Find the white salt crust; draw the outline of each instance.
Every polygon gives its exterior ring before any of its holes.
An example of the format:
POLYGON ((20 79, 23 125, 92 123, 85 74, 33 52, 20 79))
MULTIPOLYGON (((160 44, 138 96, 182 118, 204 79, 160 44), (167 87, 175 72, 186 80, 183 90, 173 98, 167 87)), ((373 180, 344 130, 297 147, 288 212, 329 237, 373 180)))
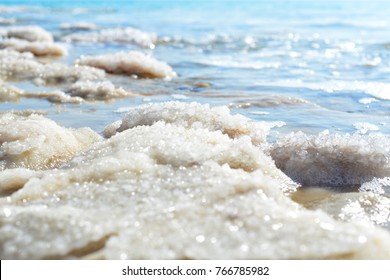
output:
POLYGON ((390 140, 383 135, 379 134, 372 135, 348 134, 343 135, 335 134, 330 134, 327 130, 316 136, 307 135, 301 132, 291 134, 277 141, 270 149, 270 154, 275 161, 277 166, 291 178, 295 181, 305 186, 312 186, 347 187, 354 185, 360 185, 376 178, 380 178, 390 176, 390 140))
POLYGON ((127 91, 120 87, 116 87, 109 81, 80 81, 73 84, 68 88, 67 93, 72 97, 79 97, 83 99, 90 100, 109 100, 113 98, 118 98, 132 96, 138 96, 130 91, 127 91))
POLYGON ((119 28, 105 29, 100 31, 92 32, 81 32, 68 35, 63 37, 63 40, 70 42, 100 43, 113 44, 131 44, 139 46, 145 48, 154 48, 157 38, 156 34, 152 33, 148 33, 134 28, 126 27, 128 28, 119 28))
POLYGON ((211 107, 207 104, 203 105, 195 102, 187 103, 175 101, 155 104, 149 104, 140 106, 130 109, 122 121, 109 125, 105 128, 104 133, 105 137, 110 137, 116 133, 141 125, 151 125, 159 121, 162 121, 189 128, 206 128, 212 131, 220 131, 232 138, 235 138, 246 135, 250 137, 253 143, 259 145, 266 143, 266 138, 273 125, 265 122, 253 122, 247 118, 241 115, 231 115, 229 109, 225 106, 215 107, 211 107))
POLYGON ((14 102, 18 101, 23 91, 13 86, 5 84, 0 79, 0 102, 14 102))
POLYGON ((20 39, 32 42, 53 42, 53 38, 52 34, 41 27, 39 26, 10 26, 12 27, 0 28, 0 34, 5 37, 12 38, 20 39))
POLYGON ((67 129, 59 126, 54 122, 42 116, 38 115, 22 116, 10 113, 0 114, 0 170, 22 167, 33 169, 45 169, 57 167, 62 163, 100 139, 100 136, 88 128, 72 129, 67 129))
POLYGON ((29 80, 33 79, 35 83, 40 85, 45 84, 70 83, 82 80, 93 80, 105 78, 105 72, 102 70, 86 66, 70 66, 58 63, 43 63, 36 60, 32 54, 28 52, 24 53, 20 53, 13 50, 6 50, 0 50, 0 78, 5 80, 10 79, 25 80, 29 80))
POLYGON ((102 69, 109 73, 119 74, 134 75, 144 78, 172 78, 176 76, 176 74, 169 65, 164 62, 159 61, 152 57, 136 51, 131 51, 127 52, 120 52, 95 56, 83 56, 75 63, 81 65, 86 65, 102 69))
POLYGON ((67 50, 64 46, 57 43, 49 42, 30 42, 25 40, 17 39, 6 39, 0 40, 0 49, 5 49, 3 48, 15 50, 19 52, 29 52, 37 56, 67 56, 67 50))
POLYGON ((63 30, 94 30, 98 28, 96 24, 87 22, 77 22, 75 23, 63 23, 59 26, 63 30))
MULTIPOLYGON (((280 181, 268 175, 274 167, 264 164, 269 160, 247 136, 233 139, 219 131, 213 131, 203 128, 192 128, 158 122, 150 126, 138 126, 119 133, 109 139, 95 144, 89 150, 58 169, 43 171, 34 175, 25 170, 15 170, 15 177, 21 172, 21 182, 10 181, 10 185, 17 186, 27 180, 21 189, 0 201, 0 258, 5 259, 27 259, 81 257, 95 257, 111 259, 256 259, 361 258, 390 258, 390 235, 383 230, 353 222, 347 223, 337 221, 321 211, 308 210, 293 202, 279 189, 280 181)), ((6 176, 3 171, 0 175, 0 182, 6 176)))

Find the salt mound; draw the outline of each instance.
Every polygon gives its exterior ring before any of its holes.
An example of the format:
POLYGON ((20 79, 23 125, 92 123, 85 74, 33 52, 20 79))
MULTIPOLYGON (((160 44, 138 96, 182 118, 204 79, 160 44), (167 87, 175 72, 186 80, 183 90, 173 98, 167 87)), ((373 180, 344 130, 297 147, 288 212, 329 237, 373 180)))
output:
POLYGON ((336 219, 350 222, 352 221, 368 223, 381 226, 390 230, 390 198, 378 194, 370 193, 346 193, 344 194, 335 194, 327 198, 320 201, 317 201, 311 205, 307 205, 309 209, 320 209, 330 214, 336 219))
POLYGON ((84 102, 84 99, 75 96, 71 96, 61 91, 52 91, 48 92, 26 92, 22 94, 23 97, 45 99, 53 103, 58 103, 62 104, 66 103, 71 104, 79 104, 84 102))
POLYGON ((97 26, 95 24, 86 22, 78 22, 74 23, 62 23, 60 26, 61 29, 66 30, 93 30, 97 29, 97 26))
POLYGON ((53 42, 53 37, 51 33, 50 33, 44 29, 38 26, 11 26, 13 27, 4 28, 2 32, 4 34, 5 32, 5 37, 21 39, 32 42, 53 42))
POLYGON ((375 178, 371 181, 363 183, 359 189, 359 191, 364 192, 371 192, 381 194, 390 194, 390 177, 386 177, 382 178, 375 178))
POLYGON ((387 232, 360 224, 339 222, 320 211, 309 211, 294 203, 279 190, 281 181, 268 177, 269 170, 263 169, 269 159, 246 137, 232 139, 218 131, 212 131, 202 128, 190 128, 158 122, 150 126, 138 126, 119 133, 107 140, 97 143, 87 152, 71 160, 67 165, 55 170, 43 171, 34 177, 20 169, 22 180, 27 181, 22 188, 6 199, 0 200, 0 258, 5 259, 65 258, 96 257, 111 259, 258 259, 355 258, 389 258, 390 236, 387 232))
POLYGON ((23 93, 23 91, 13 86, 8 85, 4 84, 0 81, 0 102, 11 102, 18 101, 20 97, 23 93))
POLYGON ((127 52, 120 52, 112 54, 93 56, 83 56, 75 63, 82 65, 86 65, 103 69, 107 72, 117 74, 136 75, 145 78, 171 78, 176 76, 171 67, 165 63, 157 60, 140 52, 134 51, 127 52))
POLYGON ((67 92, 73 97, 80 97, 84 99, 97 100, 108 100, 114 98, 118 98, 128 96, 135 96, 135 94, 131 92, 127 91, 122 88, 117 88, 109 81, 92 82, 90 81, 80 81, 71 85, 67 92))
POLYGON ((69 66, 57 63, 42 63, 34 59, 34 56, 30 53, 21 53, 11 50, 4 49, 6 50, 0 50, 0 78, 6 79, 29 80, 34 80, 35 83, 40 84, 53 84, 74 82, 80 80, 92 80, 104 78, 105 72, 99 69, 93 67, 83 66, 69 66))
POLYGON ((157 40, 157 36, 153 33, 149 33, 133 28, 128 27, 126 28, 115 28, 102 30, 98 32, 89 32, 77 33, 68 35, 63 38, 65 41, 72 42, 83 42, 96 43, 96 42, 112 44, 134 44, 141 47, 148 48, 154 48, 154 44, 157 40))
POLYGON ((15 39, 0 40, 0 48, 4 48, 11 49, 15 50, 19 52, 29 52, 37 56, 62 56, 67 55, 67 51, 65 47, 61 45, 51 42, 30 42, 25 40, 15 39))
POLYGON ((52 168, 71 158, 75 154, 85 149, 94 142, 99 141, 99 136, 91 130, 86 128, 76 129, 67 129, 59 126, 54 122, 39 115, 21 116, 10 113, 0 115, 0 171, 9 168, 25 167, 33 169, 41 169, 52 168))
POLYGON ((116 133, 142 125, 151 125, 159 121, 162 121, 189 128, 206 128, 212 131, 220 131, 232 138, 237 138, 245 135, 249 136, 254 144, 262 144, 266 143, 266 138, 272 125, 262 122, 253 122, 241 115, 231 115, 229 109, 223 106, 219 107, 211 107, 207 104, 203 105, 195 102, 190 103, 174 102, 164 102, 166 103, 144 105, 131 109, 120 123, 115 123, 106 127, 104 134, 106 137, 110 137, 116 133))
POLYGON ((301 132, 293 133, 278 141, 271 147, 270 154, 275 161, 277 166, 291 178, 295 181, 305 186, 319 186, 342 187, 354 185, 359 185, 369 181, 376 177, 380 178, 390 176, 390 140, 386 137, 382 135, 368 135, 350 134, 342 135, 337 134, 331 135, 327 130, 317 136, 310 136, 301 132))

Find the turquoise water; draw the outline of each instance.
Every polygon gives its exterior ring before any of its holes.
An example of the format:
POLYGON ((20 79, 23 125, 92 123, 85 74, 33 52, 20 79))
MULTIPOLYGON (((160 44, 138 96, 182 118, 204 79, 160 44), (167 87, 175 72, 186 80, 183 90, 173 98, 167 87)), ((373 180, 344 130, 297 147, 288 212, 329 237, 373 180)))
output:
MULTIPOLYGON (((133 27, 158 34, 158 41, 154 49, 142 50, 171 65, 178 77, 171 81, 155 80, 135 81, 126 77, 110 77, 115 83, 143 95, 139 98, 114 100, 108 103, 97 101, 82 105, 54 105, 42 100, 23 99, 17 103, 0 103, 0 110, 28 108, 47 111, 51 118, 67 126, 89 126, 100 131, 108 123, 121 117, 115 112, 118 108, 133 106, 149 102, 180 99, 184 101, 196 101, 213 105, 228 105, 235 111, 256 120, 282 121, 287 124, 278 131, 283 134, 300 130, 310 134, 317 133, 326 129, 348 133, 356 132, 356 123, 367 122, 378 128, 374 132, 390 133, 389 114, 390 85, 389 81, 390 63, 390 6, 384 1, 154 1, 2 1, 1 5, 31 7, 27 9, 1 13, 0 17, 17 19, 16 25, 38 25, 53 33, 58 42, 67 33, 59 28, 61 24, 81 22, 94 23, 100 28, 121 27, 133 27)), ((127 50, 140 50, 135 45, 68 43, 69 55, 58 62, 71 64, 82 55, 92 55, 127 50)), ((32 85, 14 83, 20 87, 31 90, 32 85)))

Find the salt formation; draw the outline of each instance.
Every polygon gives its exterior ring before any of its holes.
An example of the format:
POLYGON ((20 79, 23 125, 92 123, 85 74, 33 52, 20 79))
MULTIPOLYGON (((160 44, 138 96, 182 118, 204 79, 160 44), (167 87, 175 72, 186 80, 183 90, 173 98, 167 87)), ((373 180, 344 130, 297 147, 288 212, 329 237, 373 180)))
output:
POLYGON ((86 22, 78 22, 74 23, 62 23, 60 26, 61 29, 66 30, 93 30, 97 29, 97 26, 95 24, 86 22))
MULTIPOLYGON (((390 236, 387 232, 360 224, 339 222, 320 211, 308 211, 292 201, 278 188, 282 181, 268 175, 275 167, 266 164, 269 160, 247 135, 232 140, 228 135, 202 127, 189 127, 171 123, 157 122, 152 125, 135 127, 116 134, 109 139, 95 144, 86 152, 76 157, 59 169, 44 171, 34 175, 21 170, 21 182, 26 181, 21 189, 0 201, 0 255, 1 259, 70 258, 144 259, 283 259, 330 258, 390 258, 390 236)), ((3 178, 9 174, 0 173, 0 183, 3 178)), ((10 185, 17 184, 11 180, 10 185)))
MULTIPOLYGON (((234 103, 229 104, 229 107, 234 108, 263 108, 281 106, 292 106, 297 105, 308 104, 310 103, 309 102, 303 99, 299 98, 283 96, 273 95, 267 95, 265 96, 256 96, 256 99, 252 99, 239 101, 235 101, 234 103)), ((313 105, 315 104, 310 104, 311 105, 315 106, 313 105)))
POLYGON ((335 194, 325 199, 318 201, 316 201, 310 205, 306 205, 310 209, 320 209, 328 213, 338 220, 362 222, 381 226, 390 230, 390 198, 382 195, 371 193, 347 193, 345 194, 335 194))
POLYGON ((0 102, 14 102, 19 100, 19 98, 23 92, 23 91, 13 86, 8 85, 4 84, 0 79, 0 102))
POLYGON ((42 28, 38 26, 11 26, 13 27, 4 28, 0 28, 0 34, 5 37, 12 38, 20 39, 32 42, 53 42, 53 37, 51 33, 42 28))
POLYGON ((327 130, 317 136, 310 136, 300 132, 291 134, 276 142, 270 150, 270 154, 275 161, 277 166, 291 178, 295 181, 305 186, 326 186, 340 188, 353 185, 359 185, 372 180, 372 179, 386 177, 390 175, 390 166, 389 162, 390 154, 390 140, 386 137, 382 135, 361 135, 357 134, 349 135, 341 135, 337 134, 331 135, 327 130))
POLYGON ((108 54, 95 56, 82 56, 76 63, 80 65, 86 65, 103 69, 108 73, 132 75, 136 75, 143 78, 171 78, 177 75, 168 64, 159 61, 154 58, 137 51, 131 51, 127 52, 120 52, 112 54, 108 54))
POLYGON ((134 93, 127 91, 122 88, 118 88, 113 85, 110 81, 98 81, 94 82, 88 81, 80 81, 71 85, 67 91, 70 96, 75 97, 80 97, 84 99, 99 100, 108 100, 114 98, 129 96, 136 96, 134 93))
POLYGON ((253 122, 241 115, 231 115, 229 110, 226 106, 216 107, 211 107, 207 104, 202 105, 198 103, 167 102, 160 104, 149 104, 136 107, 130 110, 121 122, 107 126, 104 132, 105 137, 110 137, 114 134, 141 125, 151 125, 157 122, 162 121, 189 128, 206 128, 212 131, 221 131, 226 134, 231 138, 237 138, 245 135, 249 136, 254 144, 260 145, 266 143, 266 138, 272 125, 262 122, 253 122))
POLYGON ((10 113, 0 114, 0 171, 9 168, 25 167, 32 169, 44 169, 56 167, 76 154, 85 149, 93 143, 99 140, 99 136, 94 132, 88 128, 72 129, 67 129, 59 126, 54 122, 39 115, 21 116, 10 113))
POLYGON ((81 42, 98 43, 96 42, 111 44, 133 44, 141 47, 148 48, 153 48, 157 38, 156 34, 144 32, 140 30, 133 28, 128 27, 126 28, 118 28, 106 29, 96 32, 85 32, 72 34, 68 35, 63 38, 65 41, 72 42, 81 42))
POLYGON ((67 51, 65 47, 56 43, 50 42, 30 42, 25 40, 17 39, 7 39, 3 40, 0 40, 0 49, 5 49, 3 48, 15 50, 19 52, 29 52, 37 56, 62 56, 67 55, 67 51))
POLYGON ((85 66, 69 66, 57 63, 42 63, 36 60, 31 53, 21 53, 11 50, 0 50, 0 78, 4 79, 31 80, 38 84, 51 84, 73 82, 80 80, 90 80, 101 79, 105 77, 105 72, 96 68, 85 66))
POLYGON ((390 177, 386 177, 382 178, 375 178, 371 181, 363 183, 359 189, 359 191, 364 192, 371 192, 381 194, 390 194, 390 177))

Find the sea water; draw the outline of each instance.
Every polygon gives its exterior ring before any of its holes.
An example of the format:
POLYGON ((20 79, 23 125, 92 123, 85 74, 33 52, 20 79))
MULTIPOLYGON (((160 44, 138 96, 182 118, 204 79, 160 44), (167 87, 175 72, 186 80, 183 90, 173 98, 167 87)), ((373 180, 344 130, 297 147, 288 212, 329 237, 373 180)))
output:
MULTIPOLYGON (((30 227, 18 229, 15 225, 38 206, 55 207, 57 197, 66 197, 62 204, 74 210, 56 212, 60 219, 36 217, 50 222, 52 229, 60 227, 61 221, 70 215, 78 224, 83 219, 99 224, 91 216, 80 214, 87 206, 71 201, 99 196, 102 201, 115 199, 93 190, 101 179, 105 188, 119 188, 121 192, 137 193, 137 186, 175 188, 183 183, 191 194, 203 193, 199 201, 212 208, 213 200, 204 202, 229 175, 239 184, 252 190, 257 183, 272 199, 281 199, 280 194, 268 194, 267 179, 250 172, 260 170, 278 182, 288 197, 308 209, 309 213, 290 212, 304 221, 305 215, 331 223, 338 233, 361 230, 332 223, 328 218, 351 223, 351 227, 358 221, 388 229, 390 225, 390 144, 390 83, 388 77, 390 70, 390 6, 384 1, 309 1, 305 0, 249 1, 174 1, 5 1, 0 4, 0 30, 21 26, 39 26, 50 33, 56 46, 66 50, 66 55, 55 57, 30 57, 42 64, 38 72, 35 66, 19 75, 1 78, 7 97, 11 86, 24 93, 16 99, 0 97, 0 109, 4 112, 14 111, 16 115, 2 117, 4 140, 18 143, 3 147, 1 158, 4 171, 0 178, 4 185, 3 193, 8 194, 21 187, 22 193, 15 196, 38 197, 29 210, 12 208, 18 216, 8 223, 33 239, 41 234, 30 227), (61 126, 72 128, 88 127, 97 134, 84 136, 94 140, 118 134, 114 141, 92 148, 104 154, 112 146, 124 152, 133 151, 138 163, 127 163, 118 151, 119 164, 107 158, 115 172, 137 175, 130 181, 121 175, 97 179, 95 174, 112 172, 100 168, 106 162, 93 152, 97 159, 90 159, 92 174, 88 180, 78 178, 68 166, 83 171, 81 161, 67 162, 86 147, 65 150, 54 147, 49 153, 41 147, 27 157, 22 153, 36 147, 41 138, 22 135, 29 125, 46 126, 48 121, 36 116, 28 117, 29 112, 37 112, 61 126), (136 51, 154 58, 147 67, 154 73, 169 73, 156 79, 126 72, 121 64, 125 55, 114 55, 136 51), (107 61, 92 73, 69 67, 97 56, 107 61), (160 152, 154 154, 146 144, 140 144, 143 148, 126 147, 123 133, 141 140, 141 136, 160 152), (189 146, 212 151, 208 160, 179 147, 182 139, 187 139, 189 146), (238 159, 221 160, 213 148, 207 146, 210 141, 218 144, 217 150, 224 154, 230 144, 238 159), (213 131, 220 131, 235 141, 241 136, 251 138, 247 144, 231 143, 215 135, 213 131), (243 168, 244 174, 217 168, 207 160, 233 168, 243 168), (193 174, 200 176, 211 191, 198 189, 200 182, 193 179, 193 174), (12 130, 12 121, 23 124, 15 127, 18 141, 5 133, 12 130), (239 157, 263 159, 265 165, 251 159, 246 168, 239 157), (207 139, 197 140, 189 137, 200 137, 196 129, 206 129, 207 139), (12 169, 22 168, 16 181, 10 181, 12 169), (141 125, 152 126, 151 130, 127 132, 141 125), (88 84, 77 84, 72 80, 85 75, 88 84), (331 217, 316 218, 314 212, 319 209, 331 217), (50 197, 52 179, 60 189, 50 197), (165 130, 170 134, 158 143, 158 133, 165 130), (120 30, 122 35, 100 35, 107 31, 120 30), (249 145, 259 146, 264 154, 258 155, 249 145), (53 81, 54 72, 63 74, 60 80, 53 81), (248 119, 229 119, 236 114, 242 115, 248 119), (85 193, 75 194, 77 186, 82 186, 85 193), (209 175, 192 167, 191 160, 209 175), (143 32, 132 39, 133 29, 143 32), (155 125, 158 121, 167 123, 167 127, 155 125), (148 166, 151 160, 156 160, 156 167, 148 166), (261 132, 263 136, 258 139, 254 131, 261 132), (144 180, 137 172, 146 172, 144 180), (170 123, 181 127, 177 132, 170 123), (35 189, 46 193, 42 198, 35 189), (168 140, 176 147, 165 146, 168 140), (196 102, 206 106, 184 104, 196 102), (214 109, 223 105, 231 109, 214 109), (65 170, 50 170, 54 166, 65 170), (52 152, 60 158, 52 159, 52 152)), ((254 249, 247 254, 240 248, 253 239, 244 234, 238 242, 232 234, 224 240, 220 232, 197 226, 196 220, 216 214, 220 228, 231 227, 247 231, 248 227, 228 221, 217 213, 203 213, 195 201, 183 212, 196 232, 191 230, 178 247, 161 249, 158 242, 170 244, 168 232, 164 238, 155 236, 159 223, 164 223, 164 217, 157 218, 155 226, 148 225, 148 217, 137 219, 131 216, 149 211, 148 203, 129 216, 123 215, 120 221, 136 221, 154 245, 143 255, 133 252, 130 243, 146 244, 130 225, 123 227, 104 223, 95 229, 83 227, 81 243, 74 248, 59 242, 57 251, 52 248, 42 255, 33 255, 37 248, 19 254, 11 249, 23 245, 8 237, 1 240, 7 258, 29 258, 78 256, 71 251, 97 241, 108 244, 99 258, 191 258, 220 257, 219 246, 229 247, 230 258, 306 258, 339 257, 348 252, 358 257, 372 257, 370 249, 357 252, 352 236, 345 251, 321 251, 307 245, 311 249, 293 248, 291 255, 285 254, 267 238, 263 241, 273 250, 254 249), (190 234, 199 246, 198 235, 207 241, 200 250, 193 247, 190 234), (130 247, 120 250, 114 246, 120 242, 130 247), (193 221, 189 215, 191 207, 196 214, 193 221)), ((287 216, 269 217, 268 210, 252 208, 249 212, 259 219, 275 219, 273 225, 289 226, 284 235, 295 235, 287 216)), ((162 204, 153 211, 155 215, 172 207, 186 207, 182 196, 178 195, 174 206, 164 200, 170 192, 146 191, 150 196, 162 195, 162 204)), ((50 128, 38 132, 55 144, 55 137, 73 140, 75 131, 58 131, 58 137, 47 132, 57 130, 50 122, 50 128)), ((331 248, 346 240, 334 240, 313 228, 311 232, 331 248)), ((250 203, 269 203, 260 195, 241 199, 250 203)), ((234 210, 240 205, 240 190, 234 190, 234 210)), ((130 59, 132 63, 139 63, 144 72, 147 63, 141 59, 130 59)), ((134 196, 133 204, 142 203, 145 194, 134 196)), ((268 207, 294 208, 290 202, 268 207)), ((126 208, 116 207, 111 214, 120 215, 126 208)), ((241 212, 236 220, 251 222, 241 212)), ((1 64, 0 69, 9 72, 9 64, 1 64)), ((81 233, 72 231, 69 236, 76 238, 81 233)), ((253 227, 258 231, 265 226, 261 223, 253 227)), ((229 202, 225 201, 221 207, 227 211, 229 202)), ((174 218, 170 226, 174 232, 176 223, 174 218)), ((125 205, 126 201, 119 198, 116 203, 125 205)), ((10 234, 3 228, 3 236, 10 234)))

